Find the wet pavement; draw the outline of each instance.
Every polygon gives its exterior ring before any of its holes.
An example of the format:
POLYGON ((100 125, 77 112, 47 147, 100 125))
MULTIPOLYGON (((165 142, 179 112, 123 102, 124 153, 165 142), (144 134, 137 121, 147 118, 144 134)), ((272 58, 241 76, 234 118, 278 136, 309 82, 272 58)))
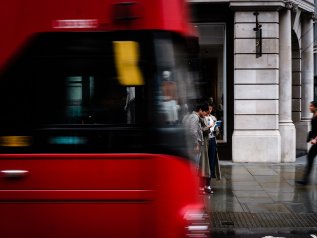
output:
POLYGON ((303 186, 295 185, 295 180, 302 178, 306 162, 306 157, 304 156, 297 159, 297 163, 275 164, 268 164, 246 163, 238 164, 222 161, 221 166, 223 179, 220 181, 213 180, 213 184, 215 192, 213 195, 205 195, 204 197, 207 210, 211 213, 213 230, 215 233, 232 232, 242 232, 256 233, 260 231, 282 231, 290 234, 298 231, 303 232, 313 232, 317 231, 317 189, 315 172, 312 178, 313 184, 308 186, 303 186))
POLYGON ((267 233, 269 234, 251 234, 247 235, 243 234, 237 235, 220 235, 212 236, 212 238, 224 238, 222 237, 231 238, 317 238, 316 234, 278 234, 273 234, 267 233))

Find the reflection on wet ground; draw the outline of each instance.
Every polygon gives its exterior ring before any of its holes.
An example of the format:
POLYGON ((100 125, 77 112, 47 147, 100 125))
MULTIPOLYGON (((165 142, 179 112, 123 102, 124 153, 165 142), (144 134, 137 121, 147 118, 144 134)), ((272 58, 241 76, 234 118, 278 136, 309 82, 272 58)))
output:
POLYGON ((312 179, 313 183, 306 187, 295 185, 294 181, 302 177, 305 167, 305 157, 301 157, 294 164, 252 164, 248 163, 242 164, 236 164, 229 162, 222 162, 222 180, 218 181, 214 180, 213 184, 215 191, 214 195, 209 196, 205 195, 204 197, 207 209, 211 212, 236 212, 259 213, 317 213, 317 178, 313 175, 312 179))

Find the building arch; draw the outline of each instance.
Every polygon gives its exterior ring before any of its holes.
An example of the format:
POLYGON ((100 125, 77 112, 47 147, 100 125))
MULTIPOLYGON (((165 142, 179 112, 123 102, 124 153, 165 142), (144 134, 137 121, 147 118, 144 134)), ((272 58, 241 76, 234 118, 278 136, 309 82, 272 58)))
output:
MULTIPOLYGON (((296 134, 300 133, 298 132, 298 126, 301 121, 301 114, 302 108, 301 104, 302 98, 302 82, 301 78, 302 72, 302 59, 301 54, 300 39, 295 31, 296 30, 292 30, 292 120, 296 128, 296 134)), ((299 149, 299 145, 300 143, 298 135, 296 138, 296 148, 299 149)))
POLYGON ((298 38, 296 34, 293 29, 292 34, 292 119, 294 123, 300 122, 301 118, 301 51, 298 38))

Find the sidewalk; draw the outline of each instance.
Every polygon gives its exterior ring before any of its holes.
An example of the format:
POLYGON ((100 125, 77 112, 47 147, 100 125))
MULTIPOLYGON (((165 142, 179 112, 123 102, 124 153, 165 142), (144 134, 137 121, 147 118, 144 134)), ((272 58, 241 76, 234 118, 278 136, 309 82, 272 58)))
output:
POLYGON ((298 157, 296 163, 276 164, 267 164, 247 163, 237 164, 225 161, 221 162, 222 175, 223 177, 221 181, 213 181, 215 193, 209 196, 205 195, 204 197, 207 209, 211 213, 213 230, 214 233, 220 232, 231 233, 251 233, 265 231, 284 232, 288 233, 297 232, 317 232, 317 178, 313 177, 314 184, 306 187, 295 185, 295 180, 301 178, 306 164, 306 156, 298 157))

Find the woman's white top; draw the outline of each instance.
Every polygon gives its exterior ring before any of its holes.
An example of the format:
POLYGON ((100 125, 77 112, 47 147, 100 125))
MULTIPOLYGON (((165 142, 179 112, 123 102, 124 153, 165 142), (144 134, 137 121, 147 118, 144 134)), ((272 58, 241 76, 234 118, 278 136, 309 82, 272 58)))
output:
POLYGON ((213 138, 215 137, 214 133, 217 120, 216 117, 212 116, 213 115, 209 115, 205 117, 205 121, 206 125, 211 126, 213 126, 210 129, 210 131, 209 138, 213 138))

